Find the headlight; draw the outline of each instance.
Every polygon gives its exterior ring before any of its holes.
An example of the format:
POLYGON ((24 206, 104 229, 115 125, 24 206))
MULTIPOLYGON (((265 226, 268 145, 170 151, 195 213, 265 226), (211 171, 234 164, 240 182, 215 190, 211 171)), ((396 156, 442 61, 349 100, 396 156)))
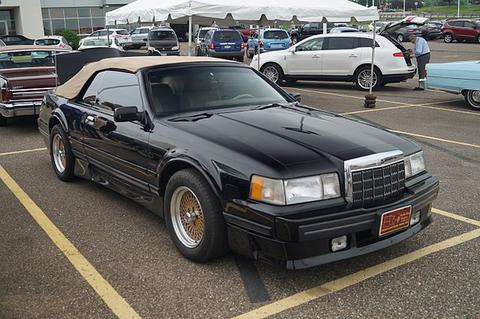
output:
POLYGON ((405 158, 405 177, 408 178, 416 175, 424 171, 425 171, 425 162, 424 158, 423 151, 421 151, 416 153, 405 158))
POLYGON ((279 180, 271 179, 254 175, 251 181, 250 198, 259 201, 271 204, 280 205, 286 205, 302 203, 333 198, 340 197, 340 186, 337 174, 334 173, 315 176, 284 180, 279 180))
POLYGON ((177 46, 175 46, 171 48, 172 51, 177 50, 180 48, 177 46))

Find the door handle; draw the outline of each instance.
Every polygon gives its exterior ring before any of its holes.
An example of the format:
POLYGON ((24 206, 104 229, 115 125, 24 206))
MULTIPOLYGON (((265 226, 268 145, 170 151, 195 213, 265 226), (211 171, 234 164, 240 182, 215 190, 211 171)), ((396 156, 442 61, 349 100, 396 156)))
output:
POLYGON ((313 55, 312 58, 321 58, 321 56, 319 55, 313 55))
POLYGON ((354 54, 349 55, 350 58, 355 58, 359 56, 355 54, 354 54))
POLYGON ((85 120, 85 124, 90 125, 94 125, 95 121, 96 121, 96 117, 93 115, 88 115, 85 120))

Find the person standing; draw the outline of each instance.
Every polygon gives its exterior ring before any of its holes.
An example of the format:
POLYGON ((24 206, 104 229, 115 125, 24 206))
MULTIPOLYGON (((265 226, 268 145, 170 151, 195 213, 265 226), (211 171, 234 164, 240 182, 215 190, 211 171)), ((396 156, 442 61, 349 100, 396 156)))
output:
POLYGON ((419 78, 418 86, 413 90, 425 90, 426 65, 430 62, 430 49, 427 42, 424 38, 414 35, 410 35, 409 41, 414 44, 414 48, 413 53, 416 58, 419 78))

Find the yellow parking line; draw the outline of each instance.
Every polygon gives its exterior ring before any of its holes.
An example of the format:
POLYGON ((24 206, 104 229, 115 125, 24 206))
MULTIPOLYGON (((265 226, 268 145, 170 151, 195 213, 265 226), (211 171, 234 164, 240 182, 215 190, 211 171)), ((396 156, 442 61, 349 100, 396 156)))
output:
MULTIPOLYGON (((342 115, 348 115, 365 113, 381 111, 390 110, 400 109, 404 108, 421 107, 430 107, 430 105, 440 104, 452 102, 457 100, 447 100, 445 101, 439 101, 426 103, 418 104, 408 104, 390 107, 379 108, 371 109, 367 109, 356 111, 340 113, 338 114, 342 115)), ((463 114, 463 111, 459 111, 457 112, 462 112, 463 114)), ((444 109, 447 110, 448 112, 448 109, 444 109)), ((467 112, 470 113, 472 112, 467 112)))
POLYGON ((462 142, 451 140, 440 138, 429 136, 412 133, 403 131, 389 129, 390 132, 398 133, 399 134, 422 138, 427 139, 429 139, 442 142, 454 144, 471 147, 476 148, 480 148, 480 145, 462 142))
POLYGON ((443 216, 446 217, 461 221, 467 223, 480 227, 480 221, 479 221, 472 219, 456 214, 444 211, 439 209, 433 208, 432 207, 432 212, 443 216))
MULTIPOLYGON (((436 110, 452 112, 459 113, 463 114, 480 116, 480 112, 473 112, 460 110, 452 109, 445 108, 432 106, 422 105, 418 105, 418 107, 425 108, 433 109, 436 110)), ((440 103, 435 103, 438 104, 442 104, 440 103)), ((443 103, 445 103, 444 101, 443 103)))
POLYGON ((141 318, 136 312, 102 276, 93 266, 64 235, 46 215, 24 191, 20 187, 5 170, 0 164, 0 178, 21 203, 37 223, 71 263, 80 274, 84 278, 103 300, 112 311, 118 318, 141 318))
POLYGON ((326 283, 316 287, 303 291, 277 301, 258 308, 244 314, 235 317, 235 319, 253 319, 264 318, 298 306, 344 289, 386 272, 407 264, 429 255, 455 246, 480 237, 480 228, 472 231, 459 235, 443 241, 417 250, 412 252, 354 273, 326 283))
POLYGON ((46 148, 37 148, 35 149, 31 149, 25 150, 15 151, 0 153, 0 157, 4 156, 13 155, 28 153, 33 152, 44 151, 48 149, 46 148))
MULTIPOLYGON (((315 93, 319 94, 335 96, 344 97, 363 100, 365 99, 365 97, 361 97, 350 95, 336 93, 330 92, 313 90, 291 87, 292 90, 297 90, 307 92, 315 93)), ((401 105, 409 105, 411 104, 407 103, 392 101, 380 99, 375 100, 379 102, 401 105)))

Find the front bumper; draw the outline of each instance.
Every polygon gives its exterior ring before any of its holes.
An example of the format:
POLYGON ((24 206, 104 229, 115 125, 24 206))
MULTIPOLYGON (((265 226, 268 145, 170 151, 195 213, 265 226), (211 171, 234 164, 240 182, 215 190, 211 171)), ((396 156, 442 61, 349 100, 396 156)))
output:
POLYGON ((179 56, 180 54, 179 50, 150 50, 151 54, 155 55, 166 56, 179 56))
POLYGON ((248 207, 243 207, 243 215, 248 216, 257 216, 257 222, 239 216, 238 212, 223 212, 227 224, 230 249, 238 253, 254 259, 264 259, 290 269, 301 269, 345 259, 361 255, 382 249, 404 240, 419 232, 431 223, 430 213, 432 202, 438 196, 439 184, 437 177, 430 176, 409 189, 403 198, 394 203, 367 209, 345 209, 331 209, 320 210, 310 217, 302 218, 272 216, 268 213, 253 210, 248 207), (381 213, 407 205, 412 205, 412 213, 420 211, 420 222, 408 228, 381 238, 378 237, 379 217, 381 213), (348 236, 348 248, 337 252, 331 252, 331 239, 344 235, 348 236), (273 221, 269 224, 261 223, 261 219, 273 221))
POLYGON ((4 117, 12 117, 25 116, 38 115, 42 101, 39 101, 14 102, 8 103, 0 103, 0 114, 4 117))

